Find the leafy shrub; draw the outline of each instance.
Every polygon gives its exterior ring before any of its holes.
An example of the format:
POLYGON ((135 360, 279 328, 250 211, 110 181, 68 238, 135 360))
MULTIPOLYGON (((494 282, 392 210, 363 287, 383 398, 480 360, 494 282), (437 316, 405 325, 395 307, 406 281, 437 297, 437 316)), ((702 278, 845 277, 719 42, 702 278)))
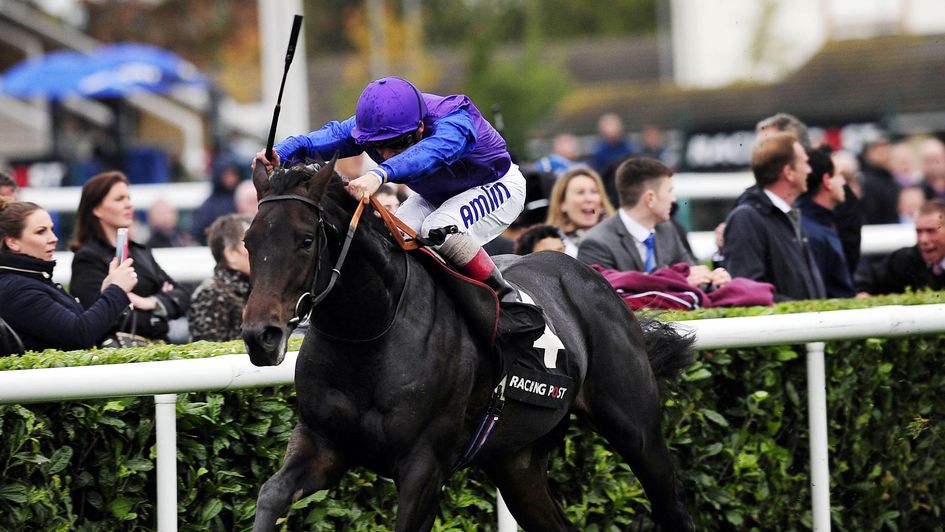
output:
MULTIPOLYGON (((681 382, 670 385, 665 392, 664 430, 687 491, 690 509, 700 530, 806 529, 811 526, 806 385, 803 347, 778 347, 701 351, 681 382)), ((935 370, 945 365, 945 336, 828 342, 826 368, 833 526, 838 530, 928 530, 940 528, 945 504, 945 448, 942 444, 945 376, 935 370)), ((0 530, 149 530, 155 528, 153 401, 145 397, 22 406, 0 405, 0 530)), ((278 469, 296 415, 294 390, 289 386, 222 393, 182 393, 177 404, 179 521, 181 530, 243 530, 251 527, 258 486, 278 469)), ((570 518, 583 530, 652 529, 646 497, 632 473, 603 440, 576 421, 552 461, 551 483, 570 518)), ((339 486, 299 500, 281 525, 290 530, 371 530, 391 528, 397 499, 393 483, 363 469, 347 474, 339 486)), ((495 529, 495 491, 482 473, 475 469, 458 473, 444 489, 444 501, 435 527, 439 530, 495 529)), ((110 351, 34 353, 0 360, 0 369, 207 356, 240 351, 240 344, 199 344, 110 351)), ((870 306, 874 304, 940 302, 941 292, 862 300, 809 302, 755 309, 708 310, 685 314, 662 314, 669 320, 870 306)))

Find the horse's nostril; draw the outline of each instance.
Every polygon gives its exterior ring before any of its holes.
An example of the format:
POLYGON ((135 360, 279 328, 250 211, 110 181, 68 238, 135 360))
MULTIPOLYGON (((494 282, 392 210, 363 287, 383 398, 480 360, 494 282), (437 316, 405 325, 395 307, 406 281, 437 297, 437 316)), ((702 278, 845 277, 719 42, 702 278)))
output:
POLYGON ((266 326, 260 336, 260 342, 268 348, 272 348, 278 345, 282 339, 282 331, 279 327, 273 326, 266 326))
POLYGON ((244 327, 242 336, 247 345, 253 347, 253 346, 269 350, 273 349, 279 346, 283 339, 284 332, 280 327, 270 325, 262 327, 244 327))
POLYGON ((250 360, 255 366, 272 366, 281 362, 285 352, 286 331, 276 326, 243 326, 243 337, 250 360))

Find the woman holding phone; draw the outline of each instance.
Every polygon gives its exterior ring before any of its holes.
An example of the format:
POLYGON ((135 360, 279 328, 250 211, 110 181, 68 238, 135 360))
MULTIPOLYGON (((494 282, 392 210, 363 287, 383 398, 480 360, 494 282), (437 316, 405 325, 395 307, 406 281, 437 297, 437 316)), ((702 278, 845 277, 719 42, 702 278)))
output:
MULTIPOLYGON (((75 237, 71 247, 75 253, 72 264, 72 277, 70 290, 87 309, 94 303, 97 288, 108 273, 108 265, 121 250, 116 248, 119 228, 129 228, 133 220, 133 210, 126 176, 120 172, 114 171, 96 175, 83 185, 77 213, 75 237)), ((117 330, 138 335, 150 340, 167 341, 168 320, 183 316, 189 305, 189 293, 160 268, 149 249, 129 239, 127 256, 133 259, 139 282, 128 296, 134 311, 128 317, 117 324, 117 330)))
POLYGON ((137 277, 130 258, 119 264, 113 258, 106 267, 106 274, 99 282, 90 306, 86 310, 59 285, 53 282, 52 273, 55 263, 52 256, 58 241, 49 213, 35 203, 14 201, 10 198, 0 197, 0 303, 0 317, 8 323, 16 333, 26 350, 40 351, 51 348, 67 350, 89 348, 101 343, 128 307, 130 292, 137 282, 137 277))

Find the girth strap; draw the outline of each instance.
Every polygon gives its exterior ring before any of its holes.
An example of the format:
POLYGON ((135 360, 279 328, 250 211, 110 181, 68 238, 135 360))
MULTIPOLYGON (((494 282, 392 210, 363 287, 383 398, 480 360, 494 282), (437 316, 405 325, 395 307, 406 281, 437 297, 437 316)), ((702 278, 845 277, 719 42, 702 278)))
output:
POLYGON ((490 402, 484 415, 466 448, 463 454, 452 467, 451 474, 469 466, 473 461, 479 452, 487 443, 498 423, 505 403, 505 395, 504 391, 506 384, 507 375, 500 382, 493 391, 490 402))

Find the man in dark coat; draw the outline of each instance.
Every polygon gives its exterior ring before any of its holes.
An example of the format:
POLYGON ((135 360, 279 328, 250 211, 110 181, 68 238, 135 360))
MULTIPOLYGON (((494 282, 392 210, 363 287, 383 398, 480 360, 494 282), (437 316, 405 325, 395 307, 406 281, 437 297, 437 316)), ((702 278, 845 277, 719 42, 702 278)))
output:
POLYGON ((726 221, 723 250, 726 268, 732 277, 744 277, 773 284, 776 290, 775 301, 823 298, 825 294, 823 283, 800 227, 799 218, 792 206, 796 198, 807 189, 807 177, 811 170, 804 148, 791 133, 777 133, 761 138, 752 155, 751 166, 757 185, 743 194, 741 202, 729 215, 726 221))
POLYGON ((857 272, 855 279, 855 286, 858 291, 873 294, 902 293, 909 287, 913 289, 930 288, 934 290, 945 290, 945 201, 934 199, 926 202, 920 209, 915 223, 917 238, 917 245, 897 250, 881 260, 867 265, 857 272))
POLYGON ((842 244, 835 222, 835 210, 845 199, 845 179, 843 175, 835 171, 829 148, 807 149, 812 170, 808 178, 808 190, 797 202, 801 215, 801 225, 807 237, 807 243, 813 255, 824 283, 827 297, 834 298, 846 298, 855 296, 852 278, 846 260, 842 244))
MULTIPOLYGON (((859 196, 854 192, 849 183, 844 185, 844 199, 833 211, 834 224, 840 240, 851 277, 861 256, 861 229, 864 223, 863 206, 859 196)), ((805 150, 815 147, 811 142, 809 132, 806 124, 796 117, 788 113, 781 112, 764 119, 756 123, 756 132, 759 139, 769 134, 777 132, 789 132, 794 134, 805 150)))

